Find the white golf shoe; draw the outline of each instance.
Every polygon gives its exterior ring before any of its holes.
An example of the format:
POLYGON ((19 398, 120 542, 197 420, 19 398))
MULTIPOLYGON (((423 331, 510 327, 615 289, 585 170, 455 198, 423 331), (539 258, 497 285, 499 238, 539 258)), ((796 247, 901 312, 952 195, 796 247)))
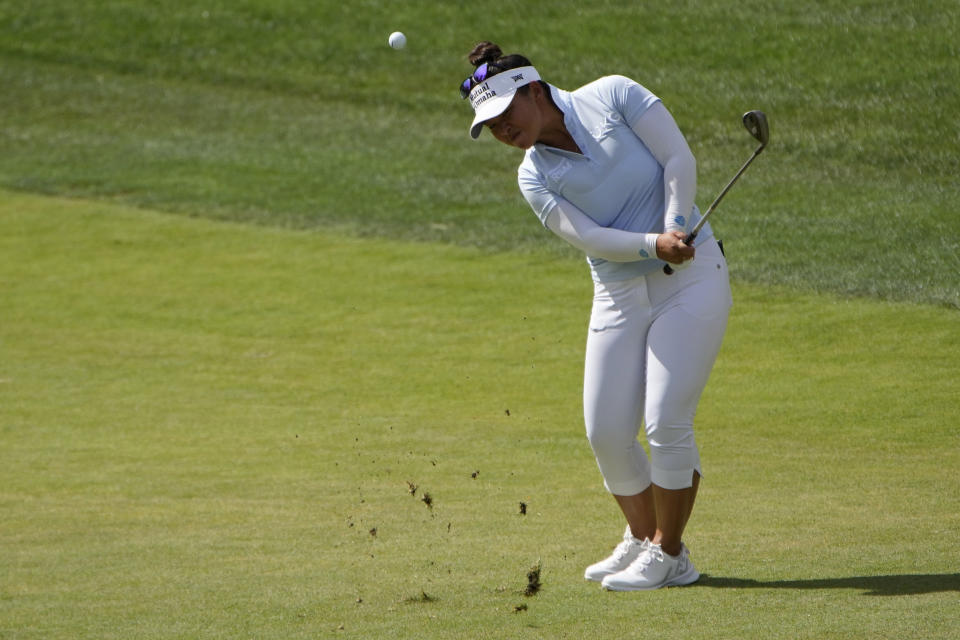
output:
POLYGON ((623 539, 614 550, 611 556, 602 561, 589 566, 585 571, 585 579, 598 582, 602 581, 605 577, 622 571, 630 566, 641 554, 647 547, 649 540, 640 540, 632 535, 630 528, 627 526, 623 539))
POLYGON ((673 556, 663 553, 661 546, 645 541, 646 545, 642 553, 625 569, 602 579, 602 586, 606 589, 616 591, 654 590, 662 587, 686 585, 696 582, 700 576, 689 557, 689 550, 684 546, 680 556, 673 556))

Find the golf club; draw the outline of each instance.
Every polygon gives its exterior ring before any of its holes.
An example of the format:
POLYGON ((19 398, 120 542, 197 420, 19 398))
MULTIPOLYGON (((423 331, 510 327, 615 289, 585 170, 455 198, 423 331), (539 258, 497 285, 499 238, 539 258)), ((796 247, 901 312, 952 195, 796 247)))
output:
MULTIPOLYGON (((742 118, 745 127, 760 144, 749 158, 716 198, 701 218, 689 235, 684 239, 684 243, 691 246, 696 237, 706 221, 722 199, 751 163, 765 148, 769 140, 769 128, 765 114, 757 109, 745 113, 742 118)), ((667 263, 663 268, 664 274, 671 275, 675 270, 667 263)))

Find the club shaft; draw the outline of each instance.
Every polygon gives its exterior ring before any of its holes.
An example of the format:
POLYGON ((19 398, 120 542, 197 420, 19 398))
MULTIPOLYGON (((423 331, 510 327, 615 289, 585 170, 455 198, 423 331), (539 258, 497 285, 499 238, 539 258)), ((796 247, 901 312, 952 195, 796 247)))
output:
POLYGON ((728 183, 711 204, 688 236, 684 243, 688 244, 699 233, 708 218, 712 213, 726 194, 745 171, 752 162, 764 149, 764 145, 760 145, 753 153, 742 166, 732 179, 728 183))
MULTIPOLYGON (((741 176, 756 157, 762 152, 766 145, 761 143, 746 161, 735 175, 727 184, 711 204, 690 233, 684 238, 684 243, 691 246, 707 219, 713 212, 726 194, 741 176)), ((664 273, 668 275, 672 274, 675 270, 667 263, 663 268, 664 273)))

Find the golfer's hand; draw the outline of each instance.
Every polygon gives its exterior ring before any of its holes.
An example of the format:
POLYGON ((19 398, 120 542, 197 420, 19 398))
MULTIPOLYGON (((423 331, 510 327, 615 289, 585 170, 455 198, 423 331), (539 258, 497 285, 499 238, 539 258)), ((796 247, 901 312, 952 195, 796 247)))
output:
POLYGON ((657 252, 657 256, 661 259, 675 265, 680 265, 693 259, 695 254, 695 249, 691 246, 684 244, 685 233, 680 231, 673 231, 665 233, 659 235, 656 242, 657 252))

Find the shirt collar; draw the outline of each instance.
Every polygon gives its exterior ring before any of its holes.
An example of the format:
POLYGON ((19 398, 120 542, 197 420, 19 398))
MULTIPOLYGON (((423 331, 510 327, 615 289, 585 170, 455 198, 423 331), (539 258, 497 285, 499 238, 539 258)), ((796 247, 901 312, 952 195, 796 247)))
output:
POLYGON ((539 143, 535 143, 534 147, 540 151, 548 150, 552 152, 577 157, 586 156, 585 129, 576 114, 574 106, 573 94, 548 83, 551 93, 554 102, 564 115, 564 124, 583 154, 567 151, 539 143))

